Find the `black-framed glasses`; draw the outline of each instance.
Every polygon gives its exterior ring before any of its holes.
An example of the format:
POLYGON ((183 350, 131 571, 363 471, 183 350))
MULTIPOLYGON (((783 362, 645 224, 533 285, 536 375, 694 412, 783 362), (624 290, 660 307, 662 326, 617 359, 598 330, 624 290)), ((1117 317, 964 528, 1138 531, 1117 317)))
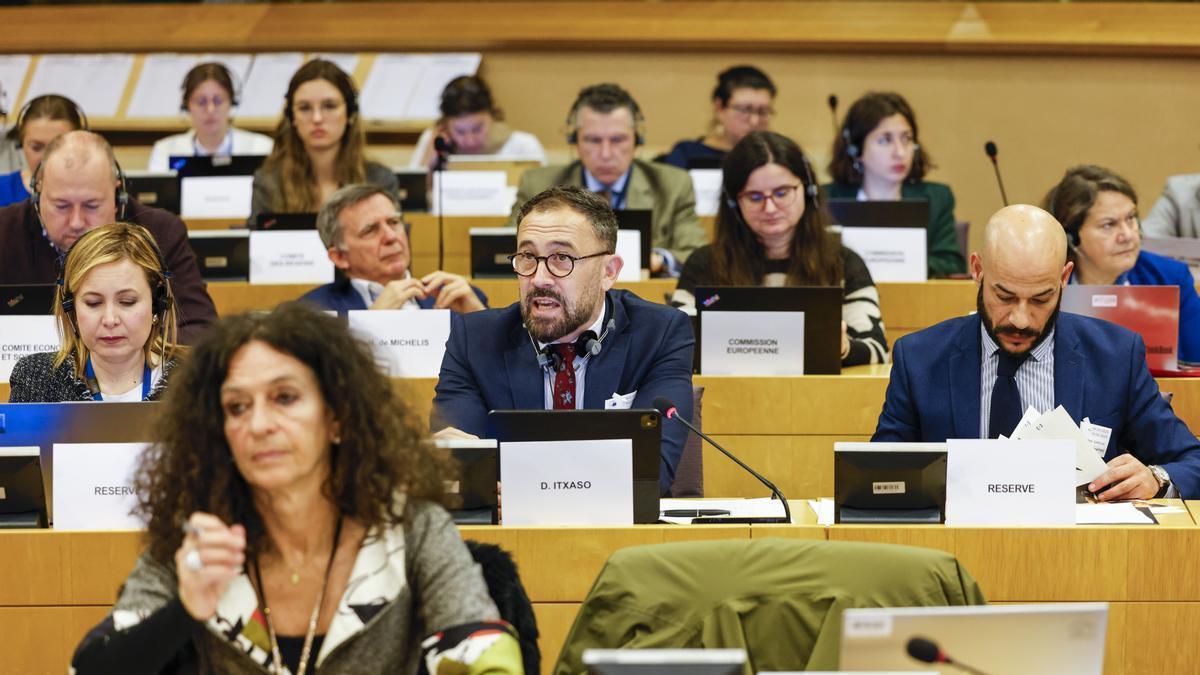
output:
POLYGON ((751 208, 757 210, 765 209, 767 199, 772 200, 777 208, 784 208, 790 206, 795 200, 801 185, 784 185, 776 188, 768 193, 752 191, 740 193, 738 197, 744 208, 751 208))
POLYGON ((520 252, 507 256, 514 270, 519 276, 532 276, 536 274, 538 266, 541 262, 545 262, 547 269, 551 275, 560 278, 567 277, 572 273, 577 262, 583 260, 600 256, 613 254, 609 251, 604 251, 597 253, 578 257, 563 253, 555 253, 545 256, 538 256, 528 252, 520 252))

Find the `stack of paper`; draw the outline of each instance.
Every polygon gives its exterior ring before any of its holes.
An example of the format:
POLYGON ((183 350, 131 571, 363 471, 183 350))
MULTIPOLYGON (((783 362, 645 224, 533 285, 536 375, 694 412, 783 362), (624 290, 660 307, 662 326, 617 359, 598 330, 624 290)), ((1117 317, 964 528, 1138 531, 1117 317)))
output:
POLYGON ((1011 436, 1012 440, 1073 440, 1076 445, 1076 486, 1088 483, 1105 471, 1106 465, 1102 458, 1107 446, 1111 429, 1091 424, 1086 417, 1081 426, 1077 426, 1065 409, 1061 405, 1049 412, 1040 415, 1032 406, 1027 410, 1011 436))

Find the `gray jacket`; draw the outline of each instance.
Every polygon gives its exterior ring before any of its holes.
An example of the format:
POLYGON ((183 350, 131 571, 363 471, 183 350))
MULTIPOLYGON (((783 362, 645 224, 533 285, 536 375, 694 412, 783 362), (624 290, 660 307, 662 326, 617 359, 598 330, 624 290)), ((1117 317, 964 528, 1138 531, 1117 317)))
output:
POLYGON ((1200 174, 1187 174, 1169 177, 1162 195, 1150 212, 1141 223, 1146 236, 1192 238, 1200 237, 1200 174))
MULTIPOLYGON (((271 212, 271 206, 276 200, 281 191, 281 178, 278 171, 261 168, 254 173, 251 212, 247 222, 253 228, 258 213, 271 212)), ((365 182, 379 186, 391 193, 397 201, 400 201, 398 180, 394 172, 386 166, 372 161, 366 161, 365 182)))

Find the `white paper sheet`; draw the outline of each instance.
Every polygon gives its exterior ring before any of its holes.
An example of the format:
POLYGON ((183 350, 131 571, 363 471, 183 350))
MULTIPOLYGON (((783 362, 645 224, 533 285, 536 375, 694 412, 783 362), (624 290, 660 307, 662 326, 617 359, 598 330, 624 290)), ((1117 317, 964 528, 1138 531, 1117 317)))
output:
POLYGON ((14 123, 17 110, 16 104, 32 58, 28 55, 0 55, 0 110, 8 111, 9 115, 15 116, 8 121, 14 123))
POLYGON ((482 56, 477 53, 449 53, 425 56, 421 76, 412 92, 405 113, 405 118, 418 120, 435 119, 440 115, 439 105, 442 91, 451 80, 461 75, 472 75, 477 72, 482 56))
POLYGON ((421 77, 423 66, 420 56, 407 54, 390 54, 378 54, 362 88, 360 99, 360 106, 363 116, 369 119, 388 120, 405 119, 406 110, 421 77))
POLYGON ((713 216, 717 214, 721 196, 722 180, 722 171, 718 169, 690 169, 689 173, 692 179, 696 200, 695 212, 699 216, 713 216))
POLYGON ((829 526, 834 524, 835 516, 835 508, 833 500, 829 498, 823 498, 818 500, 808 500, 808 505, 817 517, 819 525, 829 526))
POLYGON ((297 52, 259 54, 255 56, 248 75, 244 82, 243 92, 238 112, 240 117, 277 117, 282 113, 287 86, 294 73, 304 62, 302 54, 297 52))
POLYGON ((1151 525, 1156 523, 1131 503, 1097 503, 1095 504, 1076 504, 1076 523, 1080 525, 1089 524, 1136 524, 1151 525))
POLYGON ((34 72, 25 100, 45 94, 58 94, 70 98, 81 107, 89 118, 111 117, 116 115, 133 63, 133 56, 128 54, 52 54, 41 56, 34 72))
POLYGON ((359 56, 355 53, 314 53, 309 55, 309 60, 320 59, 330 61, 334 63, 346 73, 353 77, 354 72, 358 64, 359 56))
POLYGON ((1029 427, 1013 435, 1013 440, 1063 439, 1072 440, 1076 445, 1076 485, 1082 485, 1091 481, 1105 471, 1106 466, 1102 458, 1097 455, 1091 444, 1063 406, 1059 406, 1053 410, 1041 416, 1029 427))

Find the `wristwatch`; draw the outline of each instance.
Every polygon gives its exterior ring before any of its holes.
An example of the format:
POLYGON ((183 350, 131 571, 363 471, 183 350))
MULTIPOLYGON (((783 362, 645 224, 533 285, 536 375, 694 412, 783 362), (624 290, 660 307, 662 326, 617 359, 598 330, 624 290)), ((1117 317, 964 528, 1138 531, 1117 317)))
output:
POLYGON ((1158 465, 1149 465, 1148 468, 1157 482, 1158 482, 1159 488, 1155 495, 1155 498, 1161 498, 1166 494, 1171 485, 1171 480, 1169 475, 1164 468, 1158 465))

